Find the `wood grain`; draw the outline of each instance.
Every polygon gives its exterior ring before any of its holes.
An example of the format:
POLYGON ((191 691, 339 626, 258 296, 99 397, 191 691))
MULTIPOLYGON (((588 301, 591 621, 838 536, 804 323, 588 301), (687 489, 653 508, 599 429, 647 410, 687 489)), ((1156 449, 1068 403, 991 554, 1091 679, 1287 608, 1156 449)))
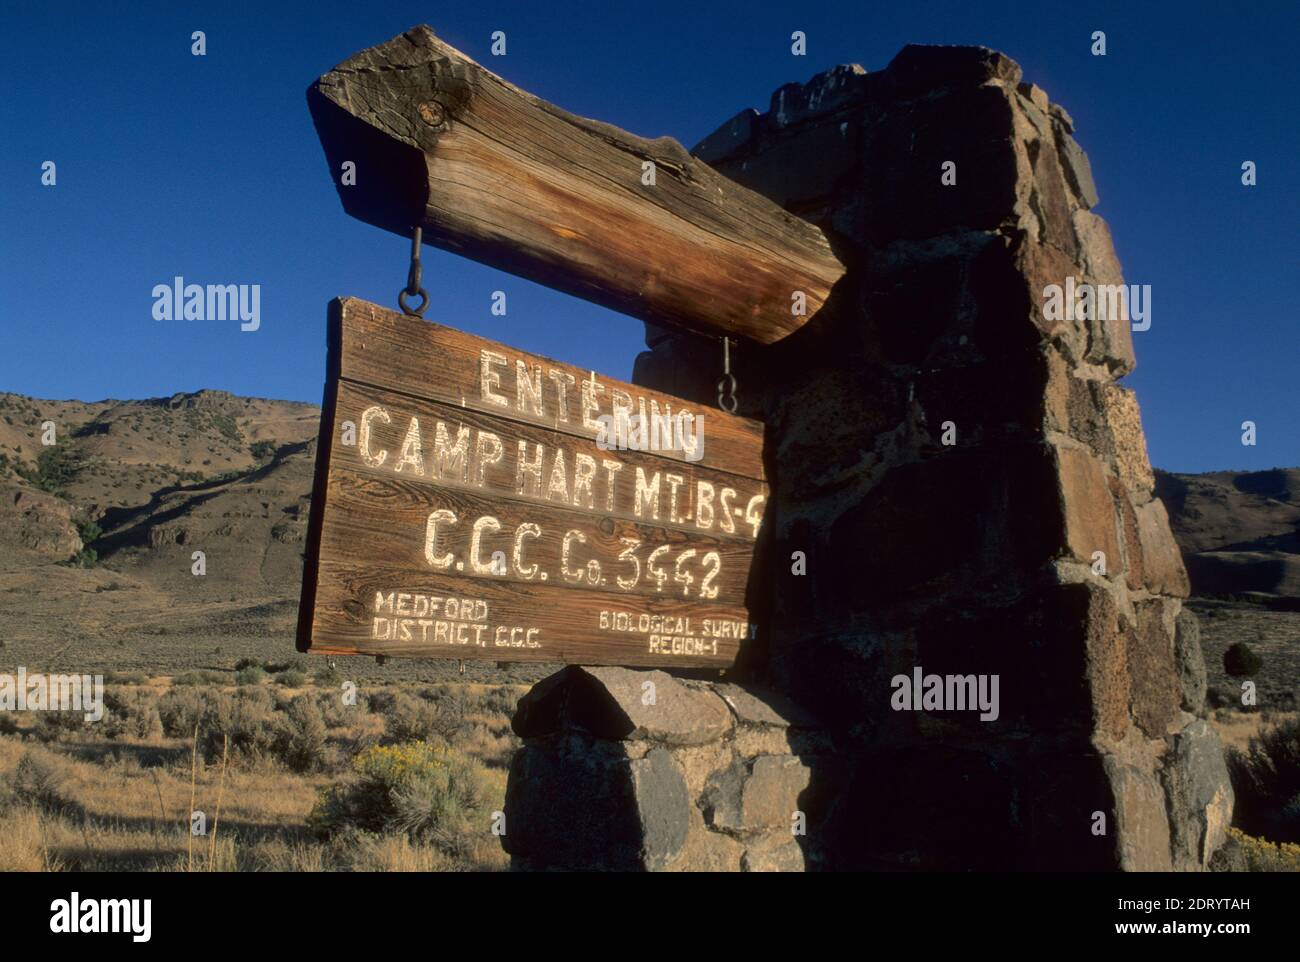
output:
POLYGON ((315 82, 308 91, 309 107, 347 213, 407 237, 414 224, 423 225, 425 241, 656 324, 771 343, 798 329, 818 311, 846 270, 819 229, 717 173, 670 138, 644 139, 607 124, 574 116, 509 84, 421 26, 349 58, 315 82), (344 186, 338 174, 347 160, 356 164, 356 184, 344 186), (792 313, 792 296, 797 290, 806 296, 806 315, 792 313), (654 185, 642 183, 646 163, 654 166, 654 185))
MULTIPOLYGON (((348 325, 331 324, 331 350, 341 359, 336 377, 548 428, 583 438, 594 438, 598 430, 582 425, 581 384, 593 378, 592 372, 542 356, 522 351, 433 322, 411 317, 353 298, 343 298, 331 313, 349 317, 348 325), (529 369, 540 367, 545 415, 535 415, 527 404, 520 410, 516 380, 519 360, 529 369), (500 377, 499 393, 515 402, 506 408, 481 399, 481 355, 486 350, 505 357, 509 363, 492 367, 500 377), (559 381, 567 386, 562 410, 555 402, 559 381)), ((601 375, 594 375, 597 383, 590 389, 602 415, 611 412, 614 392, 620 391, 636 400, 656 401, 661 408, 703 414, 705 439, 701 465, 748 477, 765 478, 762 455, 764 431, 762 423, 601 375)), ((684 460, 682 456, 664 452, 664 456, 684 460)))
MULTIPOLYGON (((705 624, 748 626, 748 612, 743 608, 697 603, 686 613, 682 604, 635 597, 615 599, 595 591, 544 589, 502 581, 469 585, 464 579, 426 575, 415 581, 406 567, 326 561, 321 564, 319 639, 310 649, 315 653, 401 656, 639 666, 730 666, 737 656, 742 639, 704 636, 705 624), (464 643, 419 640, 418 626, 410 625, 414 639, 373 639, 373 599, 376 594, 397 591, 486 603, 489 607, 482 646, 471 640, 476 632, 464 631, 464 643), (641 615, 690 620, 692 637, 717 649, 706 654, 655 654, 648 649, 653 632, 603 631, 599 626, 600 612, 620 612, 639 619, 641 615), (497 631, 541 626, 537 648, 495 644, 497 631)), ((457 624, 475 625, 479 622, 456 619, 457 624)))
MULTIPOLYGON (((308 536, 298 649, 319 653, 666 666, 731 665, 751 633, 752 570, 758 523, 767 492, 761 473, 761 425, 717 412, 718 444, 707 419, 704 458, 694 463, 656 452, 602 450, 582 424, 581 405, 570 400, 561 419, 558 393, 544 414, 483 401, 481 351, 590 378, 585 372, 434 324, 406 318, 364 302, 345 298, 331 303, 329 367, 308 536), (560 473, 569 481, 553 491, 520 484, 519 442, 529 451, 543 450, 543 475, 554 466, 544 452, 565 451, 560 473), (642 478, 681 478, 679 512, 673 517, 671 497, 638 502, 631 478, 638 468, 642 478), (606 475, 615 484, 582 488, 571 483, 580 454, 593 465, 607 458, 622 466, 606 475), (734 501, 716 500, 709 515, 693 499, 697 487, 735 492, 734 501), (472 440, 488 435, 501 455, 477 468, 472 440), (466 462, 446 457, 446 451, 464 432, 466 462), (357 444, 339 442, 346 421, 358 432, 357 444), (441 458, 435 443, 439 424, 444 430, 441 458), (735 512, 722 527, 724 502, 735 512)), ((683 400, 602 378, 598 381, 680 410, 683 400)))
POLYGON ((330 514, 321 540, 324 557, 355 557, 363 552, 367 560, 399 566, 404 563, 421 574, 431 569, 424 561, 427 516, 438 509, 454 512, 456 521, 437 525, 436 553, 454 556, 458 576, 471 580, 516 581, 559 590, 576 587, 623 596, 633 594, 669 600, 696 600, 709 567, 702 559, 712 553, 718 554, 717 571, 707 588, 717 589, 716 602, 743 605, 754 545, 693 534, 670 528, 590 517, 571 509, 539 506, 486 497, 464 490, 415 484, 391 477, 368 477, 335 468, 329 482, 330 514), (503 553, 506 567, 499 575, 475 572, 470 557, 472 525, 483 516, 495 521, 480 534, 479 559, 488 564, 497 550, 503 553), (537 568, 531 577, 521 574, 513 562, 516 533, 525 522, 536 525, 539 533, 520 538, 523 569, 537 568), (581 534, 570 541, 569 577, 562 566, 562 541, 570 530, 581 534), (649 553, 662 547, 653 564, 666 575, 657 585, 650 569, 649 553), (579 575, 592 559, 600 565, 599 576, 579 575), (636 543, 633 559, 619 560, 630 546, 624 539, 636 543), (695 552, 678 567, 676 560, 688 551, 695 552))
POLYGON ((702 467, 654 453, 629 450, 603 450, 592 440, 482 413, 342 380, 338 388, 338 420, 360 424, 367 410, 378 408, 388 417, 387 423, 372 415, 364 453, 360 444, 336 448, 333 468, 426 485, 457 488, 550 507, 561 505, 602 518, 607 517, 652 523, 689 532, 706 532, 722 539, 753 541, 756 533, 745 512, 753 498, 767 499, 768 486, 758 479, 702 467), (422 465, 416 466, 398 459, 412 431, 412 421, 421 436, 422 465), (493 452, 499 442, 500 460, 480 466, 478 454, 484 432, 493 436, 493 452), (637 500, 638 479, 659 489, 652 505, 637 500), (455 459, 438 457, 440 441, 453 448, 463 437, 464 446, 455 459), (584 486, 574 480, 580 458, 595 472, 584 486), (698 504, 702 484, 710 495, 706 506, 698 504), (565 478, 563 490, 551 483, 565 478), (671 480, 679 479, 675 499, 671 480), (520 441, 527 445, 521 458, 520 441))

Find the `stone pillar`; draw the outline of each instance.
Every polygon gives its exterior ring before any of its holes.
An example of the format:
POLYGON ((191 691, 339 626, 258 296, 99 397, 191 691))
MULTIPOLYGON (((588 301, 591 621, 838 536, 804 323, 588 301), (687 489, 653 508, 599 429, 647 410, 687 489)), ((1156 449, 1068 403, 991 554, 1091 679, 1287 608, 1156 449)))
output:
MULTIPOLYGON (((1206 866, 1231 817, 1232 796, 1218 738, 1203 718, 1205 683, 1194 617, 1181 609, 1188 582, 1153 482, 1135 396, 1115 382, 1135 366, 1128 321, 1051 319, 1044 303, 1051 285, 1124 283, 1086 158, 1073 137, 1072 119, 1007 58, 985 48, 908 46, 878 74, 844 66, 775 92, 769 112, 743 111, 692 151, 720 171, 823 227, 850 270, 827 306, 799 332, 766 349, 743 346, 736 360, 743 412, 766 420, 772 493, 766 517, 774 562, 757 576, 774 604, 763 633, 758 682, 817 712, 825 736, 836 745, 836 790, 816 829, 829 868, 1195 870, 1206 866), (982 721, 978 712, 894 710, 894 680, 919 668, 925 675, 998 677, 998 718, 982 721), (787 559, 804 551, 808 574, 795 576, 787 559)), ((716 341, 654 329, 635 369, 638 382, 711 403, 719 369, 716 341)))
POLYGON ((572 666, 540 682, 521 701, 512 724, 527 744, 515 755, 507 786, 505 847, 522 869, 718 871, 800 871, 823 862, 820 831, 838 763, 827 739, 807 715, 781 697, 732 684, 677 679, 661 671, 572 666))

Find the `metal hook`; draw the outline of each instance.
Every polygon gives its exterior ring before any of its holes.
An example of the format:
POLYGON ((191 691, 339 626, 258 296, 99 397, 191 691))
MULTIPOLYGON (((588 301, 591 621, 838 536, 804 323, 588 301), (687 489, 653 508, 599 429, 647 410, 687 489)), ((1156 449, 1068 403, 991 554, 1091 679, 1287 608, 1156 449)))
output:
POLYGON ((733 414, 737 411, 738 403, 736 398, 737 382, 731 371, 730 348, 730 338, 725 336, 722 338, 723 354, 723 377, 718 383, 718 406, 725 411, 733 414))
POLYGON ((422 265, 420 259, 420 251, 422 240, 422 226, 413 227, 411 258, 406 287, 399 292, 398 298, 399 306, 406 315, 422 318, 429 303, 428 292, 421 286, 422 278, 422 265), (420 302, 418 307, 412 308, 407 302, 407 296, 412 297, 419 296, 420 302))

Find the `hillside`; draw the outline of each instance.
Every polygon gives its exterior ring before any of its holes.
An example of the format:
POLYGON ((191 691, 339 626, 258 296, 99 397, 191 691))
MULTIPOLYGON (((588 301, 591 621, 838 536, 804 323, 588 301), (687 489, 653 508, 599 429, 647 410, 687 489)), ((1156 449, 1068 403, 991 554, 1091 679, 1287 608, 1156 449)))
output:
POLYGON ((225 392, 203 391, 141 401, 48 401, 0 394, 0 617, 6 626, 4 642, 9 650, 69 648, 109 642, 119 647, 124 662, 132 662, 130 639, 231 635, 289 635, 294 621, 319 413, 314 405, 234 396, 225 392), (192 573, 194 551, 204 551, 206 570, 201 577, 192 573), (51 421, 56 444, 41 444, 51 421))
POLYGON ((1173 532, 1183 552, 1195 595, 1220 595, 1256 592, 1300 599, 1300 467, 1256 472, 1218 472, 1190 475, 1157 472, 1156 492, 1168 509, 1173 532))

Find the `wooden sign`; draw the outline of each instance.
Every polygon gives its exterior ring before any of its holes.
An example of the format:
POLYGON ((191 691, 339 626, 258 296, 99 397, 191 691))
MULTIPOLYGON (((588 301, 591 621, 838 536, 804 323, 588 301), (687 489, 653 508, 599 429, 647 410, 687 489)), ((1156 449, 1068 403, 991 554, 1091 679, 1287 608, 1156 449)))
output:
POLYGON ((311 652, 594 664, 728 666, 754 632, 748 608, 751 564, 767 500, 760 424, 353 299, 339 299, 330 305, 328 378, 323 406, 297 647, 311 652))

